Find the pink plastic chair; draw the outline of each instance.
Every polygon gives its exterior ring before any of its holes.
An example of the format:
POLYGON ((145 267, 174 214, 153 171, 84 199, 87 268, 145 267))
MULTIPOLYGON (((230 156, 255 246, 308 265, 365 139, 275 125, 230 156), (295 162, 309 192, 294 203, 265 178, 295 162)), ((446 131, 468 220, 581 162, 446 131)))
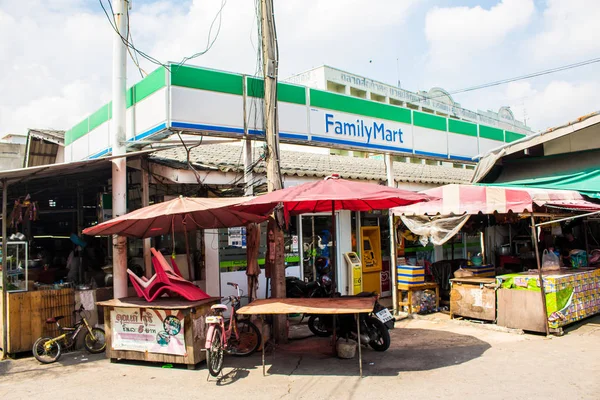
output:
POLYGON ((136 275, 132 271, 128 269, 127 271, 131 282, 135 290, 138 297, 146 299, 146 301, 151 302, 157 298, 168 292, 167 287, 160 282, 156 274, 149 279, 144 280, 136 275))
POLYGON ((179 276, 167 272, 172 270, 168 263, 162 254, 153 249, 151 249, 154 256, 153 263, 156 273, 158 281, 165 286, 168 290, 178 294, 190 301, 196 301, 209 298, 211 297, 191 282, 179 276))

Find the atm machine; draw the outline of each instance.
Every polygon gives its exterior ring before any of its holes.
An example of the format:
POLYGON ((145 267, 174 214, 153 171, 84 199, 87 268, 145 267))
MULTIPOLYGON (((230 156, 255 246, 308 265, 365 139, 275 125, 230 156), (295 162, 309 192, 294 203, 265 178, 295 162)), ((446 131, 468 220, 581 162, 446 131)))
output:
POLYGON ((362 292, 362 264, 360 259, 355 252, 349 252, 343 254, 346 261, 348 269, 347 275, 348 277, 347 289, 348 295, 354 295, 362 292))

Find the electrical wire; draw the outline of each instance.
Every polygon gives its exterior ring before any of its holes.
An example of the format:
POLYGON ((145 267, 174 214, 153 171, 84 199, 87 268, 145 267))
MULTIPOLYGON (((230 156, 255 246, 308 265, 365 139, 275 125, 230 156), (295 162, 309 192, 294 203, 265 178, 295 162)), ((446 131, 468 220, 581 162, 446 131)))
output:
MULTIPOLYGON (((501 85, 509 83, 533 78, 580 67, 600 62, 600 58, 594 58, 583 61, 553 68, 524 75, 500 80, 482 84, 446 92, 451 95, 463 93, 477 90, 501 85)), ((445 94, 442 94, 432 97, 421 95, 423 99, 417 102, 421 102, 447 96, 445 94)))
MULTIPOLYGON (((118 34, 125 45, 136 54, 142 57, 152 63, 161 66, 170 71, 170 67, 136 47, 129 39, 132 36, 128 33, 128 38, 125 38, 118 30, 114 16, 114 11, 111 0, 106 0, 113 16, 112 19, 104 4, 103 0, 99 0, 99 3, 113 30, 118 34)), ((181 61, 177 64, 179 68, 191 59, 199 57, 207 53, 214 45, 219 35, 222 24, 222 12, 228 0, 222 0, 221 5, 210 26, 207 41, 207 45, 205 49, 190 56, 183 57, 181 61), (212 38, 212 31, 217 20, 219 20, 216 35, 212 38)), ((143 71, 139 65, 139 59, 137 62, 133 60, 142 73, 143 71)), ((129 17, 128 20, 128 31, 130 33, 129 24, 129 17)))

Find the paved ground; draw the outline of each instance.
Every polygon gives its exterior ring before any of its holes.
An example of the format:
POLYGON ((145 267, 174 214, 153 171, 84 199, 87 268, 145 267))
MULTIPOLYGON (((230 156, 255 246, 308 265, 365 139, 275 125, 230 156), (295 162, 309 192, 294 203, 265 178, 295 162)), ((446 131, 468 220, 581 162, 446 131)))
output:
POLYGON ((541 336, 507 333, 441 320, 405 320, 397 323, 392 333, 392 346, 385 354, 367 350, 363 352, 365 378, 359 379, 357 360, 339 360, 330 356, 327 339, 312 338, 295 341, 267 356, 268 377, 262 377, 260 353, 244 359, 227 357, 223 378, 207 380, 208 372, 203 364, 195 371, 179 368, 166 369, 146 364, 120 363, 111 365, 105 358, 81 353, 66 354, 57 364, 42 366, 32 358, 24 358, 0 363, 0 399, 51 398, 121 399, 126 398, 149 399, 181 398, 308 399, 323 399, 444 398, 530 399, 539 398, 600 399, 600 316, 570 329, 564 337, 547 339, 541 336))

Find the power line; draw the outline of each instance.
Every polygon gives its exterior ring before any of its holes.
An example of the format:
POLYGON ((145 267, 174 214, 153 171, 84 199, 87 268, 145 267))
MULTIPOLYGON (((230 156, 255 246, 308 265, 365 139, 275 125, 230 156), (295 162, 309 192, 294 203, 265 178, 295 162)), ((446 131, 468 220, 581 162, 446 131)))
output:
MULTIPOLYGON (((571 64, 553 68, 528 74, 511 78, 504 79, 487 83, 450 91, 446 92, 451 95, 468 92, 490 87, 497 86, 504 84, 532 78, 545 75, 576 68, 591 64, 600 62, 600 58, 595 58, 571 64)), ((424 98, 418 102, 432 100, 445 96, 445 94, 442 94, 432 97, 421 95, 424 98)))
MULTIPOLYGON (((205 49, 190 56, 183 57, 178 66, 182 66, 189 60, 206 54, 214 45, 220 33, 222 22, 222 12, 228 0, 222 0, 220 8, 211 23, 207 40, 207 45, 205 49), (218 24, 217 31, 213 39, 212 36, 212 31, 217 20, 218 20, 218 24)), ((135 53, 152 63, 163 67, 168 70, 170 70, 169 66, 134 46, 133 41, 126 38, 120 33, 116 26, 114 19, 114 13, 111 0, 107 0, 110 9, 113 17, 110 16, 102 0, 98 1, 113 30, 118 34, 125 45, 135 53)), ((134 59, 131 53, 130 54, 134 62, 141 72, 143 71, 139 65, 139 60, 134 59)), ((130 32, 129 26, 127 31, 130 32)), ((130 33, 127 37, 131 37, 130 33)))

